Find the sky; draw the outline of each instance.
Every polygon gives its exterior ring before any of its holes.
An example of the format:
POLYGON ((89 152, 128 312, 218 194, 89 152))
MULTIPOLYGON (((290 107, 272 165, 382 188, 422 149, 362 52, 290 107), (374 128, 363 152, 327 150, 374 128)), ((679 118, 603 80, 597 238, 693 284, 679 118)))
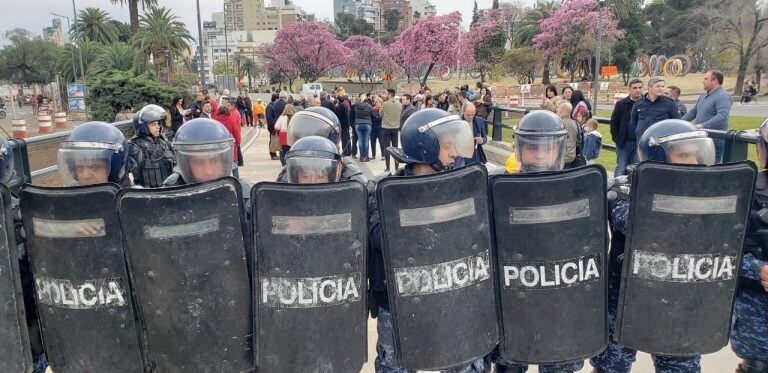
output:
MULTIPOLYGON (((53 17, 50 13, 56 13, 73 18, 73 5, 71 0, 30 0, 26 1, 12 0, 0 0, 0 45, 6 45, 5 35, 6 31, 19 27, 28 29, 35 35, 41 35, 44 27, 50 26, 53 17)), ((196 7, 194 0, 157 0, 160 5, 170 7, 173 11, 187 26, 193 36, 197 37, 196 7)), ((467 27, 471 19, 473 4, 472 0, 431 0, 436 6, 437 14, 445 14, 457 10, 462 13, 464 22, 467 27)), ((110 0, 75 0, 75 5, 78 10, 90 6, 95 6, 109 12, 112 18, 128 22, 129 18, 128 8, 112 4, 110 0)), ((315 13, 319 20, 326 19, 333 20, 333 0, 294 0, 295 4, 310 13, 315 13)), ((202 20, 211 20, 211 13, 223 10, 223 0, 200 0, 200 8, 202 20)), ((477 0, 479 9, 490 8, 492 0, 477 0)), ((521 4, 532 5, 536 0, 521 0, 521 4)), ((63 31, 67 32, 66 19, 62 19, 63 31)))

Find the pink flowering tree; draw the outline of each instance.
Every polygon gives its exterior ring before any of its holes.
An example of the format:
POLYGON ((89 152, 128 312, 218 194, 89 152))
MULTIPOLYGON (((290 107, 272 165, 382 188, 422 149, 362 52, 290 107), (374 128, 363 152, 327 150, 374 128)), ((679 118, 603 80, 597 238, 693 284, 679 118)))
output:
POLYGON ((372 83, 379 81, 383 78, 383 71, 391 68, 394 64, 387 52, 386 49, 369 37, 360 35, 356 35, 348 38, 343 44, 352 52, 345 66, 357 72, 360 78, 364 78, 372 83))
POLYGON ((297 22, 278 31, 274 42, 263 46, 260 50, 260 54, 266 61, 268 66, 279 69, 283 74, 294 74, 308 82, 314 82, 331 70, 346 63, 351 54, 350 50, 340 41, 336 39, 334 33, 328 26, 314 22, 297 22))
POLYGON ((422 87, 426 85, 426 81, 435 66, 439 64, 450 66, 455 66, 459 60, 462 65, 470 65, 474 62, 473 51, 469 48, 462 48, 458 40, 458 29, 461 23, 461 15, 458 11, 440 16, 432 16, 416 20, 414 24, 399 35, 389 47, 388 52, 395 62, 407 69, 416 69, 425 66, 423 77, 420 73, 422 87))
POLYGON ((292 93, 293 82, 299 77, 300 72, 289 58, 283 58, 277 49, 276 44, 272 43, 259 46, 257 53, 263 61, 265 71, 269 72, 269 79, 271 80, 276 78, 281 84, 287 81, 289 89, 292 93))
POLYGON ((533 38, 533 47, 543 52, 543 56, 548 59, 558 60, 570 70, 571 81, 579 68, 583 69, 587 75, 591 72, 590 63, 596 47, 599 17, 602 17, 602 27, 603 43, 609 43, 624 37, 624 31, 618 28, 618 21, 607 6, 600 11, 597 0, 568 0, 539 23, 540 33, 533 38))

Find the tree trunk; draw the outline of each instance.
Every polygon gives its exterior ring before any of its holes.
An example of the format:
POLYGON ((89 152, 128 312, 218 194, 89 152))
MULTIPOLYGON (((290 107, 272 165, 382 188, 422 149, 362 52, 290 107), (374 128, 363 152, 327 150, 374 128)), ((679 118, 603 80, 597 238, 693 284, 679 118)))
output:
POLYGON ((743 84, 745 79, 748 62, 748 59, 741 55, 739 59, 739 64, 737 77, 734 89, 734 96, 740 96, 742 92, 743 84))
POLYGON ((426 86, 426 83, 428 78, 431 73, 433 68, 435 65, 435 63, 434 62, 430 64, 421 81, 421 86, 422 88, 426 86))
POLYGON ((250 73, 249 71, 247 75, 248 79, 248 82, 249 92, 252 91, 252 78, 250 73))
POLYGON ((140 0, 130 0, 129 3, 130 22, 131 32, 135 35, 138 30, 139 26, 138 4, 140 0))
POLYGON ((548 57, 545 62, 542 73, 542 83, 543 85, 547 85, 551 84, 550 77, 550 73, 551 73, 550 69, 551 59, 552 58, 548 57))

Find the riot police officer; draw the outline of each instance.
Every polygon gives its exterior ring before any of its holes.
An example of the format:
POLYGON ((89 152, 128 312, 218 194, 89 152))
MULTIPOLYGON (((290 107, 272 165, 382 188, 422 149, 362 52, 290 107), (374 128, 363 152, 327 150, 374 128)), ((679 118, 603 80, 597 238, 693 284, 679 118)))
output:
MULTIPOLYGON (((638 141, 638 154, 641 161, 651 160, 665 163, 711 165, 715 164, 715 150, 713 141, 702 131, 697 130, 692 124, 681 120, 671 119, 659 122, 649 127, 638 141)), ((623 346, 614 340, 613 335, 616 329, 616 320, 620 289, 622 265, 624 254, 626 231, 630 208, 626 185, 616 185, 626 192, 618 194, 618 199, 610 214, 611 236, 611 247, 608 266, 609 296, 609 326, 612 336, 605 351, 590 360, 596 372, 629 372, 636 355, 636 351, 623 346)), ((688 356, 671 356, 652 354, 656 372, 700 372, 700 355, 688 356)))
MULTIPOLYGON (((13 193, 11 199, 13 221, 18 262, 20 269, 19 273, 21 281, 27 327, 29 336, 34 368, 33 373, 41 373, 46 370, 47 364, 41 337, 35 295, 35 287, 26 246, 26 236, 23 227, 23 223, 19 209, 19 198, 13 193)), ((7 185, 15 175, 14 168, 14 154, 8 141, 0 136, 0 183, 7 185)))
POLYGON ((177 159, 177 166, 174 171, 164 182, 163 186, 174 186, 207 181, 227 176, 232 176, 233 168, 234 140, 226 128, 216 120, 204 118, 198 118, 188 122, 177 131, 173 143, 177 159))
POLYGON ((129 146, 122 132, 112 125, 104 122, 87 122, 75 128, 66 141, 62 142, 58 153, 59 175, 63 186, 88 185, 111 182, 116 183, 121 187, 129 187, 133 185, 127 175, 126 168, 128 160, 129 146))
MULTIPOLYGON (((565 143, 567 135, 567 131, 560 117, 550 111, 542 110, 536 110, 524 115, 514 132, 516 159, 521 173, 550 172, 563 170, 564 164, 565 143)), ((539 365, 539 371, 543 373, 550 372, 577 372, 583 367, 583 361, 574 361, 555 364, 539 365)), ((493 353, 493 359, 497 367, 497 372, 523 372, 527 370, 527 365, 507 361, 501 357, 497 348, 493 353)))
MULTIPOLYGON (((474 150, 474 141, 471 128, 459 117, 438 109, 426 109, 415 113, 404 123, 401 136, 403 148, 389 148, 388 150, 398 162, 405 164, 404 168, 400 169, 395 176, 417 176, 433 174, 453 169, 460 158, 471 158, 474 150)), ((373 209, 370 217, 369 272, 369 308, 373 317, 377 317, 377 329, 378 333, 377 350, 378 355, 375 361, 376 372, 412 372, 398 366, 395 360, 393 315, 390 313, 382 248, 382 235, 381 218, 374 204, 369 204, 373 209)), ((463 367, 453 369, 451 372, 481 372, 490 371, 490 363, 484 358, 463 367)))
POLYGON ((327 138, 318 136, 307 136, 296 141, 286 155, 286 173, 288 183, 301 184, 313 184, 337 182, 340 178, 343 165, 337 146, 327 138))
MULTIPOLYGON (((747 234, 745 239, 738 290, 734 310, 734 323, 731 333, 731 346, 734 351, 744 361, 736 368, 736 373, 747 373, 768 372, 768 295, 768 216, 768 173, 764 170, 757 175, 754 198, 751 209, 747 234)), ((768 165, 768 119, 760 125, 757 146, 760 168, 765 169, 768 165)))
POLYGON ((161 134, 161 127, 167 115, 164 109, 156 105, 147 105, 133 116, 134 137, 129 141, 130 146, 130 167, 133 178, 135 184, 149 188, 154 188, 162 186, 163 181, 173 172, 174 160, 173 150, 170 143, 161 134))
MULTIPOLYGON (((296 113, 291 120, 287 135, 288 144, 293 147, 297 141, 308 136, 318 136, 326 138, 337 147, 339 146, 339 138, 340 124, 337 116, 329 109, 322 107, 310 107, 296 113)), ((370 182, 361 169, 351 162, 346 162, 342 159, 340 162, 342 165, 340 180, 356 180, 366 185, 370 182)), ((283 167, 277 178, 277 182, 289 182, 287 176, 287 167, 283 167)))

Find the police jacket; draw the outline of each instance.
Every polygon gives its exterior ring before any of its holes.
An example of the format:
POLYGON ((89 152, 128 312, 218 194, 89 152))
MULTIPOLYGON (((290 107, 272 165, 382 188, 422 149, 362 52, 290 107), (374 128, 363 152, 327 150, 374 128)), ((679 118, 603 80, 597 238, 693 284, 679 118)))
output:
POLYGON ((162 137, 156 137, 145 136, 141 137, 134 137, 128 142, 131 144, 129 152, 130 164, 130 171, 133 176, 135 184, 149 188, 161 187, 165 179, 172 173, 175 160, 174 152, 170 143, 162 137))
POLYGON ((611 116, 610 129, 612 139, 618 147, 624 147, 627 141, 636 141, 635 134, 635 129, 629 127, 629 122, 633 107, 636 101, 634 101, 628 96, 616 103, 611 116))
POLYGON ((739 283, 740 290, 745 289, 752 290, 760 293, 764 293, 764 289, 760 282, 759 274, 762 267, 767 264, 768 258, 768 171, 762 171, 757 176, 754 197, 751 208, 750 213, 747 232, 744 243, 744 254, 742 259, 739 283))
POLYGON ((660 121, 667 119, 680 119, 679 111, 675 102, 666 96, 660 96, 655 101, 651 101, 646 94, 645 96, 636 102, 633 106, 629 124, 629 129, 635 128, 635 138, 639 139, 648 127, 660 121))

